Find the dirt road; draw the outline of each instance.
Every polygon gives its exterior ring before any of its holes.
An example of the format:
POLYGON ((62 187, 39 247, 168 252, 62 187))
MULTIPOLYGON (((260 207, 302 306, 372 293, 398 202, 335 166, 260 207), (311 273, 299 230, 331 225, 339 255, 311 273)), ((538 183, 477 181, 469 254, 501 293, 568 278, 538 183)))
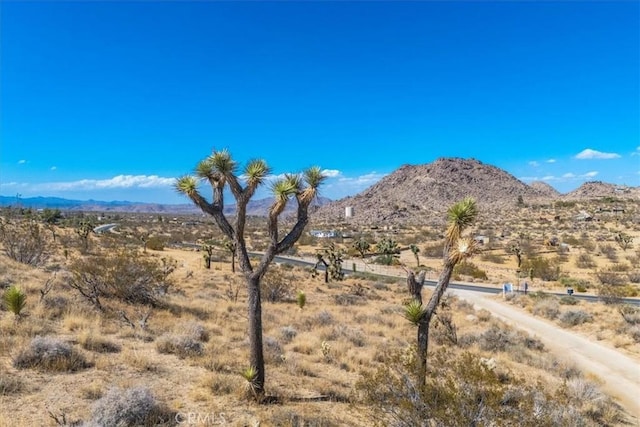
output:
POLYGON ((450 290, 450 292, 474 304, 478 309, 483 308, 489 311, 495 316, 516 327, 537 337, 557 356, 572 362, 584 372, 588 372, 596 376, 603 381, 603 390, 612 396, 632 415, 636 417, 637 422, 640 418, 640 363, 614 349, 593 341, 543 320, 534 317, 515 308, 495 300, 495 296, 470 291, 458 290, 450 290))

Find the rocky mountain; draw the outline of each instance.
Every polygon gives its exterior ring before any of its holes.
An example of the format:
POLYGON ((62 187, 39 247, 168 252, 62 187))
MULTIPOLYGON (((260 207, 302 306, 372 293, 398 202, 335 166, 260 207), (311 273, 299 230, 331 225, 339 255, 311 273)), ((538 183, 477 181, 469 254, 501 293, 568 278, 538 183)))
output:
POLYGON ((450 158, 440 158, 432 163, 420 165, 405 165, 356 196, 348 197, 321 207, 314 215, 314 219, 323 222, 343 221, 345 217, 345 208, 350 207, 353 211, 353 217, 348 220, 360 224, 377 224, 424 223, 437 218, 443 218, 447 208, 453 203, 468 196, 475 198, 483 212, 487 213, 514 209, 520 201, 524 203, 549 200, 558 196, 558 192, 546 184, 540 183, 530 186, 503 170, 474 159, 450 158))
POLYGON ((640 201, 640 187, 631 187, 611 184, 598 181, 592 181, 590 182, 586 182, 576 189, 562 196, 562 198, 569 200, 581 200, 596 199, 604 197, 621 198, 633 198, 640 201))
POLYGON ((546 197, 551 198, 559 198, 562 194, 550 185, 544 182, 540 181, 535 181, 531 183, 530 182, 529 186, 535 189, 541 194, 542 194, 546 197))

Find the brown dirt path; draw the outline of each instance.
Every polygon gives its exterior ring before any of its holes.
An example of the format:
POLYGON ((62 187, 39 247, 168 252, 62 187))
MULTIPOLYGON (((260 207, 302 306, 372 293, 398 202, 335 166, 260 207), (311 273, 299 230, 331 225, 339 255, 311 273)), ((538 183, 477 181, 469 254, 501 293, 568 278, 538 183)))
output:
POLYGON ((640 424, 640 365, 638 361, 623 354, 615 349, 590 340, 585 337, 563 329, 546 321, 542 320, 495 300, 495 296, 464 290, 448 290, 452 293, 474 304, 478 309, 483 308, 504 321, 539 338, 554 354, 573 363, 583 371, 591 373, 601 380, 605 391, 617 400, 631 415, 635 417, 633 421, 640 424))

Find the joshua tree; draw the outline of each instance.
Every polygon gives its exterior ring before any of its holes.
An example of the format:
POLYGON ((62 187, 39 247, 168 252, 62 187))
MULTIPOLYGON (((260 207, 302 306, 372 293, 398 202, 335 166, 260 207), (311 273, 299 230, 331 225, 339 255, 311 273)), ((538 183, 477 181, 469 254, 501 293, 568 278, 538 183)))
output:
POLYGON ((94 225, 92 221, 83 219, 77 223, 75 231, 83 242, 83 247, 84 251, 87 251, 89 246, 89 237, 90 233, 92 233, 94 229, 94 225))
POLYGON ((361 237, 353 243, 353 248, 355 248, 358 252, 363 260, 363 262, 367 251, 368 253, 371 247, 370 243, 363 237, 361 237))
POLYGON ((419 254, 420 250, 418 246, 414 244, 410 244, 410 249, 414 256, 416 260, 416 266, 419 267, 420 265, 419 254))
POLYGON ((616 236, 615 235, 615 240, 624 252, 625 251, 632 246, 633 239, 634 238, 622 232, 618 232, 616 236))
POLYGON ((381 254, 380 258, 383 264, 388 265, 393 264, 393 260, 399 255, 400 250, 396 241, 390 238, 384 237, 377 242, 376 247, 376 251, 381 254))
POLYGON ((231 256, 231 264, 232 272, 236 273, 235 272, 235 270, 236 247, 235 243, 227 238, 225 238, 222 243, 225 248, 230 252, 231 256))
POLYGON ((205 268, 210 270, 211 266, 212 258, 214 249, 214 245, 211 243, 204 243, 201 247, 202 251, 204 252, 203 255, 203 259, 205 263, 205 268))
POLYGON ((317 260, 313 270, 313 276, 317 275, 318 268, 322 263, 325 268, 324 280, 327 284, 330 278, 333 280, 339 281, 343 280, 344 276, 342 269, 342 265, 343 261, 342 257, 343 253, 341 249, 336 249, 334 243, 331 243, 327 249, 326 247, 323 251, 316 254, 317 260))
POLYGON ((259 186, 264 183, 271 170, 263 159, 251 160, 239 176, 238 165, 227 150, 215 151, 197 164, 195 171, 196 176, 183 176, 176 181, 176 190, 190 198, 192 202, 204 212, 211 215, 222 232, 235 245, 239 267, 244 277, 248 292, 248 307, 250 358, 250 368, 256 371, 252 379, 252 386, 259 401, 264 395, 265 374, 263 349, 260 283, 275 256, 291 248, 300 237, 308 221, 308 207, 317 194, 318 188, 325 178, 318 167, 312 167, 300 174, 287 174, 270 185, 276 199, 269 211, 267 221, 268 241, 266 250, 256 266, 251 263, 245 241, 246 206, 259 186), (294 197, 298 204, 295 223, 286 234, 280 232, 277 221, 288 203, 294 197), (236 202, 236 212, 232 224, 224 213, 224 190, 227 185, 236 202), (212 203, 205 199, 198 190, 198 179, 205 180, 210 184, 213 194, 212 203))
POLYGON ((414 300, 405 308, 405 317, 418 326, 417 340, 418 344, 418 355, 417 384, 421 389, 425 386, 426 374, 429 328, 431 320, 437 309, 443 296, 446 291, 455 266, 463 260, 473 255, 478 249, 477 242, 472 238, 462 236, 463 231, 474 222, 477 216, 477 207, 474 199, 466 198, 449 208, 447 213, 448 225, 445 235, 443 254, 443 268, 433 293, 425 307, 422 306, 422 299, 421 292, 424 281, 424 272, 420 272, 417 281, 412 271, 408 271, 407 284, 414 300))

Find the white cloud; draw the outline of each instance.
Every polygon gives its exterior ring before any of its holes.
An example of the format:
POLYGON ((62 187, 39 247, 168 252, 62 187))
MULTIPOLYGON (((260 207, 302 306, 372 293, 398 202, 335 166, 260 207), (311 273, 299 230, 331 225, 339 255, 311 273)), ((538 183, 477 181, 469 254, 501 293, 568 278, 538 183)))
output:
POLYGON ((21 159, 23 160, 19 160, 18 163, 19 164, 23 164, 27 163, 27 160, 21 159))
POLYGON ((557 180, 557 178, 551 175, 547 175, 542 178, 543 181, 552 181, 557 180))
POLYGON ((546 163, 556 163, 556 159, 551 158, 551 159, 546 160, 546 163))
POLYGON ((533 167, 538 167, 539 165, 540 164, 536 161, 532 161, 528 162, 529 165, 533 167))
POLYGON ((57 169, 57 167, 55 166, 53 166, 49 169, 52 171, 58 170, 57 169))
POLYGON ((573 178, 575 178, 575 174, 568 172, 570 173, 566 173, 562 175, 562 178, 568 179, 573 178))
POLYGON ((598 172, 596 171, 593 171, 586 173, 581 177, 588 178, 592 178, 598 175, 598 172))
POLYGON ((156 175, 119 175, 112 178, 103 180, 87 179, 74 181, 43 183, 34 185, 35 189, 39 190, 60 191, 85 190, 118 189, 145 188, 152 188, 167 187, 174 184, 176 178, 170 178, 160 177, 156 175))
POLYGON ((337 177, 341 175, 341 173, 339 170, 325 169, 320 172, 323 174, 323 175, 329 178, 332 178, 337 177))
POLYGON ((620 155, 616 153, 607 153, 594 150, 590 149, 586 149, 576 155, 575 158, 583 160, 586 159, 611 159, 620 158, 620 155))
POLYGON ((635 151, 631 153, 631 157, 632 156, 640 155, 640 146, 638 146, 635 151))

